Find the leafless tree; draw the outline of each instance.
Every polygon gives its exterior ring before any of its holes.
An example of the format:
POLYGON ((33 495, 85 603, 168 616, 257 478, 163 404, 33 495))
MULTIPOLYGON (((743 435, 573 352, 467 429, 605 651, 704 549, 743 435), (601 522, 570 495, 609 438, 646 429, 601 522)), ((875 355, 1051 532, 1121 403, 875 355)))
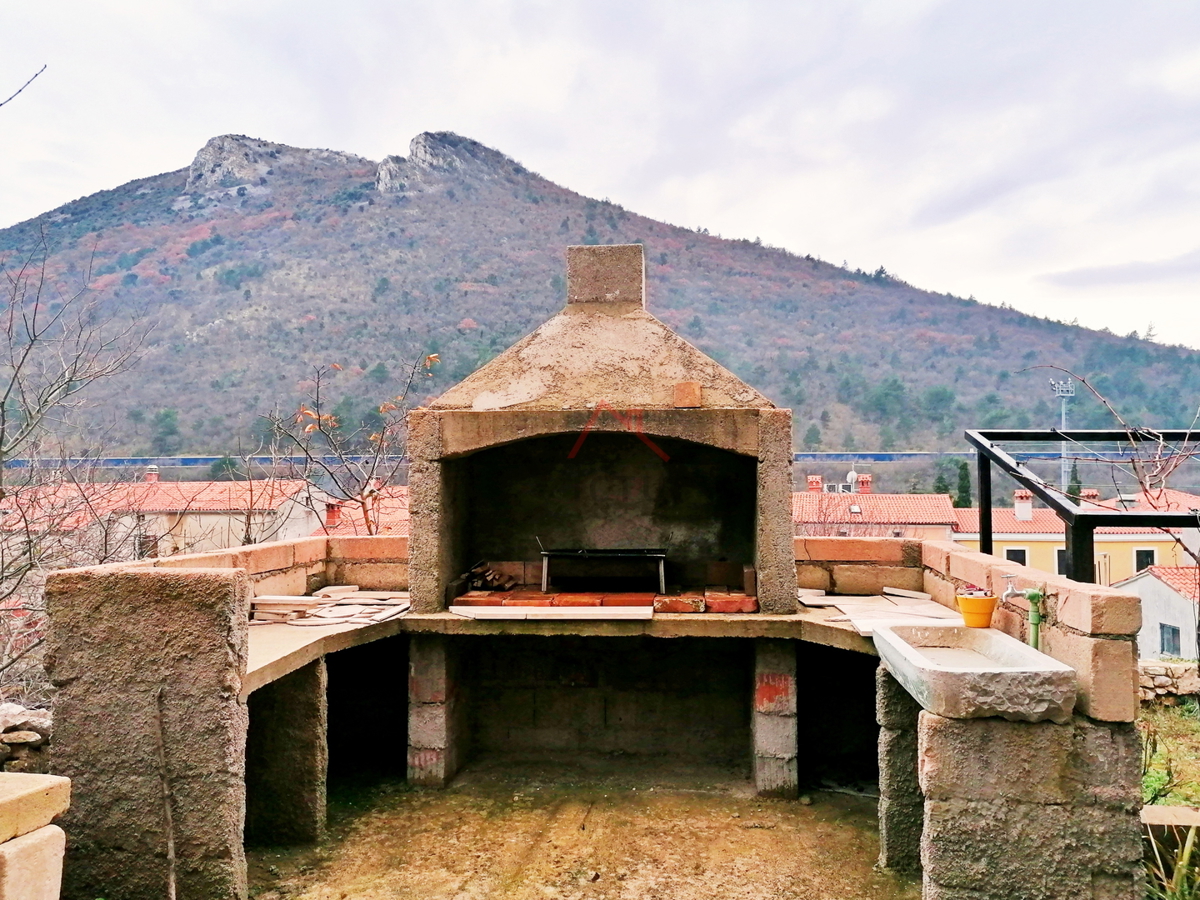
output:
MULTIPOLYGON (((351 423, 340 422, 328 408, 328 384, 343 367, 337 364, 315 367, 309 399, 292 415, 273 414, 267 417, 280 449, 301 456, 298 474, 321 488, 330 500, 348 507, 364 534, 377 534, 379 529, 378 509, 382 489, 400 483, 405 462, 406 432, 405 420, 415 385, 440 361, 436 354, 431 354, 405 366, 401 393, 378 406, 371 427, 353 427, 351 423)), ((316 502, 316 495, 310 495, 310 502, 316 502)))
MULTIPOLYGON (((43 231, 32 249, 15 259, 0 259, 0 283, 4 290, 0 312, 0 519, 0 676, 11 679, 13 667, 28 659, 40 645, 39 632, 41 577, 47 568, 95 560, 96 554, 73 545, 68 536, 82 533, 76 525, 97 509, 96 498, 78 489, 83 473, 54 458, 67 457, 58 441, 71 413, 81 402, 84 388, 125 370, 135 360, 148 329, 135 317, 123 320, 101 309, 100 298, 88 288, 90 270, 73 289, 52 277, 49 266, 52 249, 43 231), (26 460, 25 466, 12 467, 19 460, 26 460)), ((85 529, 91 542, 97 531, 85 529)), ((108 524, 97 519, 103 532, 108 524)))

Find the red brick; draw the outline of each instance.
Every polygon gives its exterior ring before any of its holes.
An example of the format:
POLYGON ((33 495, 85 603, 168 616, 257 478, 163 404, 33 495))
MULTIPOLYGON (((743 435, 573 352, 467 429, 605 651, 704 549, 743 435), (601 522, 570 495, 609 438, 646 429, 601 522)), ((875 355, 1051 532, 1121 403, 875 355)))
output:
POLYGON ((904 562, 904 540, 891 538, 871 538, 807 536, 794 538, 796 561, 805 560, 852 562, 869 562, 898 564, 904 562))
POLYGON ((456 606, 499 606, 504 605, 504 600, 499 596, 469 597, 465 595, 457 598, 453 601, 451 605, 456 606))
POLYGON ((687 381, 675 383, 674 388, 674 407, 679 408, 698 408, 702 406, 702 388, 700 382, 687 381))
POLYGON ((601 606, 619 606, 623 607, 634 606, 642 607, 654 605, 656 595, 652 593, 634 593, 614 593, 604 595, 601 606))
POLYGON ((724 596, 717 595, 705 597, 705 611, 712 613, 754 613, 758 611, 758 602, 756 597, 742 595, 736 596, 732 595, 724 596))
POLYGON ((696 597, 680 596, 656 596, 654 603, 654 612, 671 613, 702 613, 705 609, 705 599, 701 596, 696 597))
POLYGON ((600 607, 605 596, 597 593, 579 594, 560 593, 550 601, 550 605, 560 607, 600 607))
POLYGON ((527 598, 503 599, 501 605, 507 607, 547 607, 563 604, 558 604, 552 599, 547 597, 541 599, 527 598))

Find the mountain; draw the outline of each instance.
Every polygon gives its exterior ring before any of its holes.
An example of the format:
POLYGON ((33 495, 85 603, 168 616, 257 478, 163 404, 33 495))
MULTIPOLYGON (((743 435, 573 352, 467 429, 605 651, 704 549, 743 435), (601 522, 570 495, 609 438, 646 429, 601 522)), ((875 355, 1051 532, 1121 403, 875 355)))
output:
MULTIPOLYGON (((340 364, 327 388, 343 422, 358 422, 401 387, 405 363, 436 352, 442 363, 418 383, 419 399, 438 394, 541 323, 564 304, 563 249, 567 244, 643 242, 647 250, 649 307, 654 314, 777 402, 795 409, 797 446, 824 449, 948 448, 961 446, 960 431, 967 426, 1048 427, 1057 424, 1057 410, 1042 365, 1059 365, 1089 377, 1133 422, 1186 426, 1200 396, 1200 356, 1190 350, 1097 331, 919 289, 884 271, 852 271, 776 248, 668 225, 556 185, 496 151, 453 133, 424 133, 413 139, 407 157, 390 156, 378 163, 344 152, 296 148, 233 134, 211 139, 188 167, 99 192, 0 232, 0 261, 10 268, 48 238, 47 275, 66 289, 86 283, 115 315, 144 309, 154 325, 138 365, 119 379, 92 388, 86 415, 89 435, 103 434, 105 452, 217 453, 249 445, 263 412, 294 409, 311 389, 313 366, 340 364)), ((1073 407, 1072 425, 1110 425, 1106 412, 1083 391, 1073 407)))

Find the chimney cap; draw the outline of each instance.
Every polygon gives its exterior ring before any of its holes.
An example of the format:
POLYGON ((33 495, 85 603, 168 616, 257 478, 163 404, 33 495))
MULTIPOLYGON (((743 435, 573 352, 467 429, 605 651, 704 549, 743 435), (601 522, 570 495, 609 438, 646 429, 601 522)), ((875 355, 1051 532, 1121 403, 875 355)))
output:
POLYGON ((582 304, 602 304, 618 308, 623 312, 631 307, 645 309, 644 249, 642 244, 621 245, 598 245, 568 246, 566 251, 567 271, 567 305, 582 304))

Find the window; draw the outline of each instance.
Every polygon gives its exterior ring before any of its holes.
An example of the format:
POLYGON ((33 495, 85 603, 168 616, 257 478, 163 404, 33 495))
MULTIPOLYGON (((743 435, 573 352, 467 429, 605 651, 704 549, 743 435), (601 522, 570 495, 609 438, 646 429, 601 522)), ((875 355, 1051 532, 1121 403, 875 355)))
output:
POLYGON ((1067 575, 1067 558, 1065 548, 1058 548, 1056 552, 1057 574, 1062 575, 1067 575))
POLYGON ((1027 565, 1027 548, 1007 548, 1005 551, 1005 558, 1009 561, 1014 562, 1020 565, 1027 565))
POLYGON ((1176 626, 1160 623, 1160 654, 1163 656, 1176 657, 1180 657, 1180 628, 1176 626))
POLYGON ((1156 551, 1153 547, 1148 549, 1135 549, 1134 553, 1135 557, 1135 572, 1140 572, 1147 568, 1156 564, 1156 551))

